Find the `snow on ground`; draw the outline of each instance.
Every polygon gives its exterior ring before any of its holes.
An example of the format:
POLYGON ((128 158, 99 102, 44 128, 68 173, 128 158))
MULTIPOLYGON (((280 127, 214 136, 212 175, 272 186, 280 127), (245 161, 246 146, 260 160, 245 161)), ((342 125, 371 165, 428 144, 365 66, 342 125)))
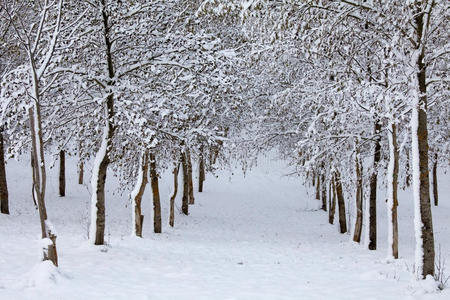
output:
MULTIPOLYGON (((109 175, 106 240, 110 246, 91 246, 87 241, 87 212, 90 196, 86 186, 78 186, 74 161, 69 159, 66 176, 68 180, 67 197, 57 197, 57 168, 50 170, 48 181, 48 214, 58 233, 57 246, 60 265, 58 269, 47 263, 39 263, 39 222, 30 197, 31 189, 29 163, 9 161, 7 168, 11 212, 10 216, 0 215, 0 299, 450 299, 449 289, 437 293, 432 283, 415 281, 412 273, 414 257, 413 200, 409 192, 400 192, 400 260, 393 262, 386 261, 386 211, 384 201, 380 199, 378 210, 379 220, 379 251, 369 251, 350 241, 350 235, 338 233, 337 227, 327 224, 327 214, 318 210, 312 191, 302 187, 299 178, 281 176, 290 172, 283 163, 265 159, 244 177, 241 172, 219 172, 217 178, 211 175, 207 177, 204 193, 196 193, 196 204, 190 207, 190 216, 176 214, 174 230, 168 227, 168 202, 172 182, 170 174, 163 175, 160 185, 164 221, 162 234, 156 235, 152 233, 151 205, 149 185, 144 196, 144 239, 130 238, 131 212, 127 196, 114 193, 113 187, 118 181, 109 175)), ((440 188, 441 206, 433 209, 436 243, 441 245, 442 255, 450 262, 450 231, 448 220, 450 209, 448 175, 441 175, 440 188)))

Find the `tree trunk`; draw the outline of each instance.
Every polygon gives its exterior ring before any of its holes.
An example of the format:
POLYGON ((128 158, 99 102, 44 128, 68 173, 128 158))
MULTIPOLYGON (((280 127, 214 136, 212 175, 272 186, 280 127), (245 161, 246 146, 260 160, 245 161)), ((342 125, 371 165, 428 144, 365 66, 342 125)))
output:
POLYGON ((330 201, 329 218, 329 222, 330 224, 334 224, 334 219, 336 204, 336 192, 335 179, 333 175, 331 180, 330 187, 330 188, 332 192, 332 198, 330 195, 330 201))
POLYGON ((188 215, 189 199, 189 190, 188 169, 185 150, 184 152, 184 149, 181 154, 181 162, 183 174, 183 187, 182 208, 182 213, 186 215, 188 215))
POLYGON ((141 205, 142 199, 148 180, 147 173, 148 175, 148 156, 145 152, 140 159, 138 176, 136 184, 131 194, 131 201, 133 201, 133 212, 132 210, 133 218, 133 223, 132 221, 134 227, 133 234, 138 237, 142 237, 143 225, 144 217, 142 214, 141 205))
POLYGON ((193 175, 192 168, 192 163, 191 158, 190 151, 188 147, 184 148, 186 149, 185 154, 186 152, 187 167, 188 175, 189 193, 189 204, 193 204, 195 203, 194 194, 193 175))
POLYGON ((410 187, 411 183, 411 179, 410 164, 410 157, 409 150, 407 150, 406 153, 406 168, 405 172, 406 176, 405 177, 405 181, 406 187, 410 187))
POLYGON ((93 190, 92 196, 91 217, 91 221, 89 237, 92 242, 96 245, 104 245, 105 217, 105 185, 107 172, 107 168, 109 164, 108 151, 106 150, 108 142, 108 140, 104 140, 102 143, 102 147, 97 154, 92 177, 91 183, 93 190), (105 144, 104 151, 102 149, 105 144))
POLYGON ((213 163, 213 147, 212 145, 209 149, 209 163, 210 169, 212 169, 213 163))
POLYGON ((417 39, 415 52, 416 76, 417 89, 412 109, 411 125, 412 131, 413 188, 414 192, 415 212, 416 251, 415 256, 415 265, 417 274, 424 278, 428 275, 434 276, 435 260, 434 239, 430 198, 429 191, 428 148, 427 103, 426 66, 424 62, 425 48, 428 37, 429 22, 434 1, 415 2, 416 7, 416 11, 414 15, 414 26, 417 39))
POLYGON ((325 211, 327 211, 327 205, 326 192, 325 175, 322 175, 322 178, 321 183, 322 181, 321 188, 322 205, 321 209, 325 211))
POLYGON ((342 186, 340 174, 336 169, 335 174, 335 178, 336 192, 339 211, 339 215, 340 233, 346 233, 347 231, 346 217, 345 208, 345 201, 344 199, 342 186))
POLYGON ((105 186, 108 166, 110 162, 109 158, 109 154, 111 150, 112 140, 114 133, 114 128, 111 122, 114 115, 113 108, 113 95, 109 95, 107 98, 107 104, 105 120, 106 124, 104 130, 101 147, 96 155, 94 163, 91 181, 92 192, 91 205, 91 219, 89 235, 89 239, 96 245, 104 245, 105 218, 105 186))
POLYGON ((388 131, 389 143, 389 148, 390 152, 388 170, 388 199, 387 203, 388 225, 388 233, 389 257, 396 259, 398 258, 398 223, 397 214, 398 200, 397 196, 398 182, 398 171, 399 167, 398 156, 398 148, 396 130, 396 126, 392 121, 389 127, 390 127, 388 131))
POLYGON ((9 214, 9 207, 8 192, 6 176, 6 172, 4 154, 3 128, 0 127, 0 212, 4 214, 9 214))
POLYGON ((156 168, 156 159, 154 154, 150 152, 150 170, 151 184, 153 196, 153 201, 154 223, 154 232, 156 233, 160 233, 162 232, 161 211, 160 196, 159 191, 158 176, 156 168))
POLYGON ((204 152, 203 154, 204 150, 203 144, 200 148, 199 163, 199 175, 198 190, 199 192, 203 192, 203 183, 205 180, 205 169, 204 152))
POLYGON ((84 182, 84 164, 81 160, 79 163, 78 178, 78 184, 82 185, 84 182))
POLYGON ((360 243, 361 239, 362 228, 363 218, 363 204, 362 181, 362 171, 361 160, 359 152, 358 146, 356 147, 355 160, 356 182, 356 210, 357 214, 355 224, 355 229, 353 239, 353 241, 360 243))
POLYGON ((381 151, 380 136, 381 126, 376 119, 374 129, 375 140, 374 151, 373 168, 372 173, 370 177, 369 205, 369 244, 368 248, 371 250, 376 250, 377 246, 377 226, 376 205, 377 183, 378 164, 380 160, 381 156, 380 149, 381 151))
POLYGON ((175 204, 175 200, 178 190, 178 177, 180 165, 179 162, 177 165, 176 163, 173 170, 174 180, 174 186, 173 193, 170 199, 170 207, 169 220, 169 224, 172 228, 174 225, 174 216, 175 204))
POLYGON ((101 146, 96 156, 94 163, 91 182, 92 189, 91 208, 91 218, 89 238, 95 245, 104 245, 105 218, 105 186, 107 171, 110 161, 109 156, 112 146, 112 140, 114 136, 115 129, 113 125, 114 115, 114 94, 110 92, 111 87, 114 83, 113 79, 115 75, 113 63, 113 58, 111 50, 110 31, 111 28, 105 0, 101 1, 103 35, 104 41, 104 46, 107 69, 107 86, 105 91, 106 95, 106 107, 103 109, 105 114, 104 119, 105 124, 101 146))
POLYGON ((315 196, 316 200, 320 201, 321 184, 320 174, 317 174, 316 179, 317 180, 316 183, 317 183, 316 186, 316 194, 315 196))
POLYGON ((437 173, 438 155, 439 154, 435 154, 434 160, 432 173, 433 177, 433 189, 434 205, 437 206, 438 206, 438 192, 437 173))
POLYGON ((58 266, 58 260, 56 246, 56 236, 52 225, 48 219, 45 202, 46 178, 46 170, 44 154, 44 147, 42 135, 42 128, 40 108, 37 95, 39 95, 37 86, 37 82, 35 82, 35 91, 34 95, 36 96, 34 108, 29 108, 30 127, 32 144, 33 168, 33 192, 37 200, 38 209, 40 218, 41 230, 42 239, 46 241, 45 245, 43 245, 43 261, 49 260, 56 266, 58 266))
POLYGON ((211 165, 214 165, 216 162, 219 155, 219 152, 223 144, 223 141, 219 140, 218 140, 216 145, 215 145, 211 147, 212 151, 211 156, 212 157, 211 161, 211 165))
POLYGON ((83 185, 84 181, 84 163, 82 159, 82 151, 83 153, 82 144, 80 140, 78 143, 78 152, 79 156, 78 167, 78 183, 79 185, 83 185))
POLYGON ((63 150, 61 150, 59 154, 59 160, 60 164, 59 169, 59 195, 60 197, 64 197, 65 195, 65 188, 66 184, 65 173, 65 151, 63 150))

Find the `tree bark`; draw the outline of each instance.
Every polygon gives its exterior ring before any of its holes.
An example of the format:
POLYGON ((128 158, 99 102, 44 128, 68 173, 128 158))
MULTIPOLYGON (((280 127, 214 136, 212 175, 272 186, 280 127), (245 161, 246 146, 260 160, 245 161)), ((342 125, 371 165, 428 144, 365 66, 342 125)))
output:
POLYGON ((96 156, 93 171, 93 176, 91 181, 92 189, 91 223, 90 228, 89 239, 96 245, 104 245, 105 218, 105 186, 107 171, 110 161, 109 156, 112 146, 112 140, 114 136, 115 129, 113 124, 114 114, 114 94, 109 91, 110 87, 114 84, 113 78, 115 77, 115 73, 113 63, 113 58, 111 50, 112 43, 110 39, 110 30, 111 28, 105 0, 101 0, 103 34, 105 50, 105 54, 108 76, 106 92, 108 93, 106 97, 106 107, 104 108, 105 116, 105 125, 102 142, 102 146, 96 156))
POLYGON ((406 150, 406 168, 405 172, 406 176, 405 177, 405 181, 406 187, 410 187, 411 183, 411 179, 410 162, 410 157, 409 150, 406 150))
POLYGON ((330 201, 329 218, 329 222, 330 224, 334 224, 334 219, 336 204, 336 192, 335 179, 333 175, 331 181, 330 185, 330 189, 332 192, 332 198, 330 195, 330 201))
POLYGON ((205 180, 205 168, 204 153, 204 149, 203 144, 200 148, 199 163, 199 175, 198 190, 199 192, 203 192, 203 183, 205 180))
POLYGON ((170 199, 170 205, 169 220, 169 224, 172 228, 174 225, 174 218, 175 204, 175 200, 178 190, 178 177, 180 165, 179 162, 177 165, 176 163, 173 170, 174 180, 174 186, 173 193, 170 199))
POLYGON ((317 174, 316 179, 316 192, 315 196, 316 200, 320 201, 321 184, 321 181, 320 174, 317 174))
POLYGON ((33 202, 36 209, 37 210, 38 210, 38 206, 36 197, 35 192, 35 183, 34 185, 35 179, 35 170, 34 157, 33 150, 31 150, 30 155, 30 162, 32 173, 32 187, 31 191, 32 197, 33 202))
POLYGON ((388 133, 389 137, 390 158, 388 168, 388 185, 388 199, 387 204, 388 212, 388 233, 389 255, 395 259, 399 258, 398 257, 398 223, 397 214, 398 200, 397 195, 398 185, 398 181, 399 157, 396 130, 396 125, 392 122, 389 129, 388 133))
POLYGON ((356 182, 356 210, 357 214, 355 224, 355 229, 353 239, 353 241, 360 243, 361 239, 362 228, 363 218, 363 204, 362 181, 362 169, 361 160, 358 147, 357 145, 355 156, 355 160, 356 182))
POLYGON ((84 181, 84 163, 82 159, 82 151, 83 153, 82 144, 80 140, 78 143, 78 149, 77 149, 79 154, 78 169, 78 183, 79 185, 83 185, 84 181))
POLYGON ((416 248, 415 263, 417 273, 424 278, 428 275, 434 276, 435 261, 434 238, 431 207, 429 189, 428 148, 427 109, 427 95, 426 66, 424 61, 425 53, 425 47, 427 42, 431 16, 434 1, 415 1, 416 10, 414 16, 414 28, 416 36, 415 50, 414 53, 416 68, 416 76, 418 91, 413 103, 411 120, 412 126, 413 176, 413 182, 415 209, 415 218, 417 246, 416 248))
POLYGON ((376 250, 377 246, 377 225, 376 206, 376 202, 377 186, 378 164, 381 158, 381 150, 380 137, 381 125, 377 119, 375 122, 374 131, 375 139, 373 159, 373 168, 372 173, 370 177, 369 205, 369 243, 368 248, 371 250, 376 250))
POLYGON ((4 154, 3 128, 1 126, 0 129, 0 212, 4 214, 9 214, 9 205, 8 192, 6 176, 6 172, 4 154))
POLYGON ((183 150, 181 154, 181 162, 183 174, 183 187, 182 208, 182 213, 186 215, 188 215, 189 199, 189 189, 188 170, 185 151, 183 150))
POLYGON ((65 152, 64 150, 60 150, 59 157, 59 163, 60 161, 59 170, 59 196, 64 198, 65 194, 66 181, 65 176, 65 152))
POLYGON ((81 160, 79 163, 78 176, 78 184, 82 185, 84 182, 84 164, 81 160))
POLYGON ((322 182, 321 187, 321 189, 322 205, 321 209, 325 211, 327 211, 327 205, 326 192, 325 175, 322 175, 321 182, 322 182))
POLYGON ((336 169, 335 174, 335 182, 337 199, 338 201, 339 215, 340 233, 346 233, 347 231, 346 217, 345 208, 345 201, 344 199, 342 186, 340 174, 336 169))
POLYGON ((139 167, 140 169, 138 173, 138 177, 135 188, 132 193, 132 197, 133 205, 134 209, 132 213, 134 214, 134 234, 138 237, 142 237, 143 226, 144 216, 141 209, 142 198, 145 191, 146 186, 148 182, 148 157, 147 153, 144 153, 141 158, 139 167))
POLYGON ((52 226, 48 219, 45 202, 46 180, 46 170, 44 154, 44 147, 42 133, 42 128, 40 108, 37 95, 39 95, 37 84, 37 79, 34 84, 35 91, 34 95, 36 96, 34 108, 29 108, 30 130, 31 132, 33 164, 33 193, 37 199, 37 203, 40 219, 42 239, 47 240, 46 244, 43 248, 43 261, 49 260, 56 266, 58 266, 58 260, 56 246, 56 235, 54 234, 52 226))
MULTIPOLYGON (((90 231, 90 239, 93 240, 95 245, 104 245, 105 218, 105 187, 107 171, 107 168, 109 164, 108 152, 106 149, 105 152, 97 168, 95 166, 93 173, 97 175, 95 181, 91 182, 95 192, 91 195, 96 198, 92 198, 92 213, 91 226, 93 226, 90 231)), ((107 144, 110 142, 106 141, 104 142, 107 144)))
POLYGON ((439 154, 435 154, 434 159, 432 174, 433 176, 433 189, 434 205, 437 206, 438 206, 438 192, 437 173, 438 155, 439 154))
MULTIPOLYGON (((312 186, 315 186, 316 185, 316 181, 314 180, 316 180, 316 176, 315 172, 312 172, 312 186)), ((317 198, 317 191, 316 193, 316 200, 317 198)))
POLYGON ((159 189, 158 176, 156 168, 156 159, 154 154, 150 152, 150 170, 151 184, 153 196, 154 227, 154 233, 161 233, 162 231, 161 213, 161 209, 159 189))
POLYGON ((194 194, 193 175, 192 166, 192 162, 189 148, 188 147, 184 148, 186 149, 185 154, 186 152, 187 166, 188 175, 189 193, 189 204, 193 204, 195 203, 194 194))

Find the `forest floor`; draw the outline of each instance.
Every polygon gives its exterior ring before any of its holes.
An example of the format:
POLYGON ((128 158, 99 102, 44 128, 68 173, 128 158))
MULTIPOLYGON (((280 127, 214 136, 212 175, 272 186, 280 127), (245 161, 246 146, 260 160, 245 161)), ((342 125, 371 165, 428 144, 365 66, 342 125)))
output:
MULTIPOLYGON (((168 200, 172 189, 170 173, 164 174, 160 182, 163 217, 163 234, 152 234, 151 191, 147 185, 143 208, 145 217, 143 239, 131 238, 131 212, 127 194, 114 192, 118 182, 112 175, 108 177, 106 246, 92 246, 87 241, 87 211, 90 196, 87 187, 76 184, 77 179, 74 160, 69 159, 67 169, 67 197, 58 197, 57 166, 49 172, 47 197, 49 217, 58 232, 57 245, 60 266, 57 271, 47 264, 39 262, 39 221, 30 196, 31 188, 29 163, 10 161, 7 167, 11 212, 10 216, 0 215, 0 299, 282 299, 450 299, 450 287, 440 292, 431 281, 416 281, 412 273, 414 260, 413 203, 410 191, 400 193, 399 217, 400 259, 393 261, 387 260, 385 191, 379 193, 378 251, 368 251, 361 245, 353 243, 349 234, 339 234, 337 225, 329 225, 327 213, 317 210, 317 201, 313 199, 313 189, 303 187, 299 178, 283 176, 291 171, 282 163, 265 158, 244 177, 241 171, 217 173, 218 177, 209 174, 205 183, 205 193, 196 193, 196 203, 190 207, 190 216, 182 216, 177 210, 174 229, 168 226, 168 200)), ((450 187, 444 187, 450 177, 441 174, 440 187, 441 206, 433 208, 436 249, 441 248, 441 256, 450 262, 450 187)), ((450 276, 450 265, 445 273, 450 276)))

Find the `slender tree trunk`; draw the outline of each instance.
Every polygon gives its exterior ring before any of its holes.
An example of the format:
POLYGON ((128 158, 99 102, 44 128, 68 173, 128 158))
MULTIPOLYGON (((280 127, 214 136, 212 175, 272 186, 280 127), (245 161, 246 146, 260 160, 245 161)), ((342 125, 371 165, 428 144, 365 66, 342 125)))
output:
POLYGON ((205 180, 205 169, 204 152, 203 154, 204 150, 203 144, 200 148, 199 163, 199 175, 198 190, 199 192, 203 192, 203 183, 205 180))
POLYGON ((379 135, 381 130, 381 126, 376 119, 374 129, 375 140, 374 151, 373 168, 372 173, 370 177, 369 205, 369 244, 368 248, 371 250, 376 250, 377 246, 377 226, 376 205, 377 183, 378 164, 381 158, 381 154, 380 152, 381 148, 380 139, 379 135))
POLYGON ((8 192, 6 176, 6 172, 4 154, 4 152, 3 127, 0 127, 0 212, 4 214, 9 214, 9 207, 8 192))
POLYGON ((426 66, 424 61, 425 53, 425 48, 428 37, 429 24, 434 1, 424 1, 415 1, 416 11, 414 15, 414 28, 416 35, 416 47, 414 55, 417 73, 416 72, 417 94, 413 103, 411 120, 412 136, 413 184, 415 208, 415 220, 416 242, 415 265, 417 274, 424 278, 428 275, 434 276, 435 261, 434 238, 431 207, 429 189, 428 149, 427 108, 427 95, 426 66))
POLYGON ((31 151, 30 154, 31 157, 30 161, 32 173, 32 187, 31 191, 32 197, 33 202, 36 209, 37 210, 38 210, 38 206, 35 193, 35 169, 34 158, 33 151, 31 151))
POLYGON ((59 169, 59 196, 64 198, 65 194, 66 181, 65 176, 65 151, 63 150, 61 150, 59 154, 59 160, 60 164, 59 169))
POLYGON ((115 75, 113 63, 113 58, 111 50, 112 43, 110 40, 110 32, 111 26, 105 0, 101 0, 102 19, 104 46, 107 69, 107 87, 105 91, 107 93, 104 111, 105 115, 105 124, 101 146, 96 155, 93 168, 91 183, 92 188, 91 209, 91 220, 89 234, 89 239, 96 245, 104 245, 105 217, 105 187, 107 171, 110 161, 109 156, 112 146, 112 140, 114 136, 115 128, 113 124, 114 114, 114 94, 109 91, 111 87, 114 83, 113 79, 115 75))
POLYGON ((184 152, 184 149, 181 154, 181 162, 183 174, 183 187, 182 208, 182 213, 186 215, 188 215, 189 201, 189 190, 188 169, 185 150, 184 152))
POLYGON ((78 143, 78 146, 79 159, 78 164, 78 183, 79 185, 83 185, 84 181, 84 163, 82 159, 82 144, 80 140, 78 143))
POLYGON ((214 152, 213 147, 212 145, 209 149, 209 165, 212 170, 212 166, 214 165, 213 158, 213 154, 214 152))
POLYGON ((223 141, 219 140, 218 142, 217 140, 217 145, 213 146, 212 149, 212 160, 211 162, 213 166, 216 162, 219 155, 219 152, 223 144, 223 141))
POLYGON ((140 159, 138 176, 136 184, 131 194, 131 201, 133 201, 133 209, 132 213, 133 219, 133 223, 134 229, 132 234, 138 237, 142 237, 143 226, 144 216, 142 213, 141 207, 142 199, 148 180, 147 173, 148 175, 148 156, 145 152, 140 159))
POLYGON ((33 192, 37 200, 38 208, 40 219, 42 239, 46 240, 47 242, 43 249, 43 261, 49 260, 56 266, 58 266, 58 260, 56 246, 56 236, 52 225, 48 219, 45 202, 46 180, 46 170, 44 154, 44 147, 42 135, 42 128, 40 108, 38 94, 37 79, 34 86, 35 90, 35 103, 34 108, 29 108, 30 127, 32 144, 33 168, 33 185, 34 187, 33 192))
POLYGON ((325 175, 322 175, 321 182, 322 182, 321 187, 322 206, 321 209, 325 211, 327 211, 327 205, 326 192, 325 175))
POLYGON ((96 245, 104 245, 105 219, 105 189, 107 170, 110 162, 109 155, 112 145, 112 139, 114 135, 114 128, 111 122, 114 115, 113 106, 113 95, 108 95, 107 100, 106 115, 105 120, 106 124, 104 130, 101 146, 96 155, 94 163, 91 181, 92 192, 91 205, 91 219, 89 235, 89 239, 96 245))
POLYGON ((361 239, 362 228, 363 218, 363 204, 362 181, 362 175, 361 162, 358 145, 356 148, 355 159, 356 181, 356 210, 357 214, 355 224, 355 229, 353 239, 353 241, 360 243, 361 239))
POLYGON ((330 195, 330 201, 329 218, 329 222, 330 224, 334 224, 334 219, 336 204, 336 193, 335 178, 333 174, 330 185, 330 188, 332 192, 332 198, 330 195))
POLYGON ((156 168, 156 160, 155 156, 152 152, 150 155, 150 170, 151 184, 153 195, 153 200, 154 222, 154 232, 156 233, 160 233, 162 232, 161 211, 160 196, 159 191, 158 176, 156 168))
POLYGON ((169 220, 169 224, 172 228, 174 225, 174 218, 175 204, 175 200, 178 190, 178 177, 180 165, 179 162, 177 165, 176 163, 173 170, 174 180, 174 186, 173 193, 170 199, 170 209, 169 220))
POLYGON ((340 233, 346 233, 347 231, 346 217, 345 208, 345 203, 342 186, 340 174, 336 169, 335 174, 335 178, 336 192, 339 211, 339 215, 340 233))
POLYGON ((189 148, 188 147, 184 148, 186 149, 185 154, 186 152, 187 167, 188 175, 189 195, 189 204, 195 204, 194 193, 193 177, 192 164, 191 157, 189 148))
POLYGON ((438 155, 439 154, 435 154, 434 160, 432 173, 433 177, 433 189, 434 205, 437 206, 438 206, 438 192, 437 173, 438 155))
POLYGON ((82 185, 84 182, 84 164, 81 160, 79 163, 78 178, 78 184, 82 185))
MULTIPOLYGON (((96 160, 93 171, 93 176, 91 182, 91 184, 94 189, 92 194, 91 219, 90 231, 89 238, 93 241, 95 245, 104 245, 105 219, 105 187, 107 171, 107 168, 109 164, 108 152, 106 148, 110 148, 106 146, 105 147, 105 150, 101 149, 97 155, 96 160)), ((104 140, 101 144, 108 145, 108 140, 104 140)))
POLYGON ((316 194, 315 196, 316 200, 320 201, 321 184, 320 174, 317 174, 316 179, 316 194))
POLYGON ((411 179, 410 162, 410 157, 409 150, 408 150, 404 152, 406 152, 406 168, 405 172, 406 176, 405 177, 405 181, 406 187, 410 187, 411 183, 411 179))
POLYGON ((390 154, 388 169, 388 199, 387 203, 388 225, 388 237, 389 253, 389 257, 398 258, 398 223, 397 214, 398 200, 397 196, 398 184, 398 170, 399 166, 398 157, 398 148, 396 130, 396 126, 392 121, 389 127, 390 127, 388 131, 390 154))

